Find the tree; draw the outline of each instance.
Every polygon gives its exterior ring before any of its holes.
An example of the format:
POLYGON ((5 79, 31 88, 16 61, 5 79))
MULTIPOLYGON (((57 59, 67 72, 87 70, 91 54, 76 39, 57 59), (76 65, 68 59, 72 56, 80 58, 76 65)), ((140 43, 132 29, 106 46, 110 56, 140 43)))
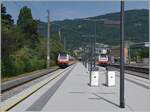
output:
POLYGON ((138 55, 142 58, 148 58, 149 56, 149 48, 145 48, 141 49, 139 52, 138 50, 138 55))
POLYGON ((14 21, 15 20, 13 20, 11 15, 6 13, 6 8, 2 3, 1 5, 1 14, 2 24, 9 25, 13 25, 14 21))
POLYGON ((35 47, 36 42, 40 41, 38 40, 38 36, 37 29, 38 29, 37 22, 33 19, 31 11, 31 9, 26 6, 22 7, 24 8, 21 8, 18 18, 17 23, 17 25, 25 35, 26 41, 26 45, 28 45, 33 48, 35 47))
MULTIPOLYGON (((58 41, 54 39, 51 39, 50 41, 51 45, 50 43, 51 51, 51 55, 50 53, 51 57, 50 55, 51 59, 52 61, 53 59, 53 64, 51 60, 51 65, 52 65, 56 64, 58 55, 60 52, 63 52, 63 45, 58 41)), ((54 36, 54 38, 55 38, 55 37, 54 36)))
MULTIPOLYGON (((7 8, 2 5, 1 4, 1 8, 2 14, 1 12, 2 20, 2 27, 1 31, 2 39, 1 37, 2 45, 2 65, 1 63, 2 69, 2 78, 5 77, 10 77, 18 75, 26 72, 30 72, 36 70, 42 69, 46 67, 46 63, 47 47, 47 38, 38 34, 37 29, 37 21, 33 19, 32 14, 30 9, 25 6, 26 7, 21 8, 19 16, 17 21, 17 25, 14 25, 12 21, 13 21, 11 15, 7 14, 6 9, 7 8)), ((63 45, 58 41, 58 35, 51 35, 51 37, 52 37, 50 41, 51 51, 50 55, 51 59, 51 65, 56 65, 56 62, 58 54, 59 53, 64 50, 63 49, 63 45)))

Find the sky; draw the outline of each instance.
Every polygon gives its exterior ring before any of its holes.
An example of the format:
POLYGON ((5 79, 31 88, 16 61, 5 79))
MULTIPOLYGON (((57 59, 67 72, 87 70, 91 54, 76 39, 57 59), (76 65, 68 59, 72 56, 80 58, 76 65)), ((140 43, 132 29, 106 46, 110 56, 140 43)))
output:
MULTIPOLYGON (((83 18, 95 16, 102 15, 113 12, 119 12, 120 10, 120 2, 118 1, 93 1, 95 2, 89 1, 73 1, 42 1, 44 2, 38 1, 16 1, 3 1, 4 6, 6 6, 7 10, 8 13, 11 14, 15 22, 17 22, 16 21, 18 17, 20 8, 24 6, 28 6, 32 10, 32 14, 34 19, 39 19, 42 21, 47 21, 47 8, 50 12, 50 17, 51 21, 57 20, 72 19, 79 18, 83 18)), ((136 9, 149 9, 149 5, 148 1, 126 1, 125 4, 125 10, 136 9)))

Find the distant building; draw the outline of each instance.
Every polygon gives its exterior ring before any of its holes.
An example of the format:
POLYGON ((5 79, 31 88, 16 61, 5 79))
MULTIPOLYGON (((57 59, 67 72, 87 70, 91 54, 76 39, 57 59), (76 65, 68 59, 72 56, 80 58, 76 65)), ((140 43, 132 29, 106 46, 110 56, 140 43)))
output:
MULTIPOLYGON (((113 47, 115 48, 111 48, 111 50, 110 55, 113 56, 115 61, 119 62, 120 58, 120 47, 113 47)), ((128 60, 128 56, 129 58, 128 53, 128 48, 124 48, 124 52, 125 60, 125 64, 128 60)))

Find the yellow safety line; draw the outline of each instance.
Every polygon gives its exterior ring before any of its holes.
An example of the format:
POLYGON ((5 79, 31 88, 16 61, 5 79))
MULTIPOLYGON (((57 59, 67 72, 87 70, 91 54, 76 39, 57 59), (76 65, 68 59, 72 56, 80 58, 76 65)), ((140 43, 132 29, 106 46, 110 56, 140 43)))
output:
POLYGON ((54 73, 54 75, 52 75, 52 77, 46 79, 40 82, 39 83, 32 86, 21 93, 20 94, 17 98, 15 97, 16 98, 11 98, 11 100, 8 100, 4 101, 3 105, 1 105, 1 110, 0 108, 1 112, 7 111, 22 101, 31 95, 42 87, 48 83, 52 80, 59 76, 60 74, 64 72, 70 68, 72 67, 70 67, 68 68, 63 70, 59 72, 57 71, 59 73, 54 73))

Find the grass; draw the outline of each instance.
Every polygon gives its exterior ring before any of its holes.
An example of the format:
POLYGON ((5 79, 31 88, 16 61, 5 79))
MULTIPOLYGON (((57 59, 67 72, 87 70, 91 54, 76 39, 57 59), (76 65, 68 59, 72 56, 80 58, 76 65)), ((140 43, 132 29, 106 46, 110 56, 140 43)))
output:
MULTIPOLYGON (((19 78, 32 75, 33 74, 47 70, 49 69, 47 69, 43 69, 39 70, 36 70, 31 72, 25 73, 15 76, 10 77, 9 75, 9 77, 5 77, 1 78, 1 83, 5 83, 4 82, 13 80, 19 78)), ((58 68, 57 67, 57 66, 52 66, 50 69, 58 68)))

